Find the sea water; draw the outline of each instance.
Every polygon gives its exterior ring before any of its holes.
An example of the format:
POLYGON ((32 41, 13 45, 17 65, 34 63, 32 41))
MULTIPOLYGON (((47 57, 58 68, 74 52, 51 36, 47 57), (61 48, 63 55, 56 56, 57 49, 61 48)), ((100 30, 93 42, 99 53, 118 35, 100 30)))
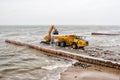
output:
MULTIPOLYGON (((16 46, 11 44, 5 43, 5 39, 10 39, 19 41, 24 42, 31 43, 29 44, 34 44, 38 45, 48 33, 50 26, 41 25, 35 26, 37 25, 26 26, 28 25, 22 25, 18 26, 14 25, 6 25, 8 26, 3 25, 1 26, 0 27, 0 80, 59 80, 60 78, 60 73, 64 71, 76 61, 72 60, 57 57, 44 54, 42 52, 32 49, 25 47, 16 46)), ((110 49, 110 50, 114 51, 114 53, 119 55, 120 58, 120 36, 91 36, 92 31, 93 32, 97 32, 114 33, 120 34, 120 26, 78 26, 71 25, 67 26, 63 25, 58 25, 57 28, 59 32, 60 35, 73 34, 81 35, 85 35, 86 36, 88 41, 89 41, 89 46, 98 47, 102 47, 106 49, 110 49)))

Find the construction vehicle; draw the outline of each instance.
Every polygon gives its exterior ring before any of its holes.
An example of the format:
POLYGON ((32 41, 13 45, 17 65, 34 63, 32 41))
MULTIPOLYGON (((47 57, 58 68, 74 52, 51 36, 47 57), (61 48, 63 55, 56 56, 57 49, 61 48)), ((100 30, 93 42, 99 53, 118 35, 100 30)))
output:
POLYGON ((86 37, 82 36, 72 35, 68 35, 62 36, 58 35, 58 31, 54 25, 53 24, 50 28, 50 29, 47 36, 45 36, 44 40, 46 40, 41 42, 41 43, 45 43, 50 44, 51 42, 57 44, 55 45, 63 47, 70 46, 74 49, 76 49, 80 48, 84 50, 84 47, 87 46, 88 46, 88 40, 87 42, 84 38, 86 37), (52 30, 54 35, 52 36, 51 37, 52 30), (58 41, 55 41, 56 40, 58 41))
POLYGON ((84 47, 89 45, 88 41, 85 40, 85 36, 71 35, 66 35, 64 36, 54 36, 55 39, 57 39, 56 44, 58 46, 64 47, 69 46, 70 46, 74 49, 76 49, 80 48, 84 50, 84 47))
POLYGON ((53 25, 52 25, 49 30, 48 35, 44 37, 44 40, 46 41, 41 41, 41 43, 43 43, 50 44, 50 43, 52 40, 51 32, 52 34, 52 31, 54 35, 58 35, 59 33, 55 26, 53 25), (53 30, 54 30, 54 31, 53 32, 53 30))

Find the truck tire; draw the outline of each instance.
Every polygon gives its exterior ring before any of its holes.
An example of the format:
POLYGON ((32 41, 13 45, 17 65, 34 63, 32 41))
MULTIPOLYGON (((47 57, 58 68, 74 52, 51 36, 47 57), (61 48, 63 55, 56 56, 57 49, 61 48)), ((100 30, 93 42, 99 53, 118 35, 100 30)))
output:
POLYGON ((66 47, 66 43, 67 42, 63 41, 59 44, 63 47, 66 47))
POLYGON ((71 47, 74 49, 77 49, 78 47, 76 43, 72 43, 71 47))
POLYGON ((61 43, 60 42, 56 42, 56 45, 59 46, 60 46, 61 43))

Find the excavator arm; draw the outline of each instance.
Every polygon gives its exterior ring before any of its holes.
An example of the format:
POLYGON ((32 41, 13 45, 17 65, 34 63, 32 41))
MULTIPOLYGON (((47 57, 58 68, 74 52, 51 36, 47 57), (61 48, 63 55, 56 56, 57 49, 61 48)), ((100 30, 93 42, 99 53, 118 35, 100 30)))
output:
POLYGON ((58 35, 58 31, 54 25, 52 25, 49 30, 48 33, 48 35, 44 37, 46 43, 47 41, 49 43, 51 40, 51 36, 52 30, 54 35, 58 35), (53 32, 53 30, 54 30, 54 31, 53 32))

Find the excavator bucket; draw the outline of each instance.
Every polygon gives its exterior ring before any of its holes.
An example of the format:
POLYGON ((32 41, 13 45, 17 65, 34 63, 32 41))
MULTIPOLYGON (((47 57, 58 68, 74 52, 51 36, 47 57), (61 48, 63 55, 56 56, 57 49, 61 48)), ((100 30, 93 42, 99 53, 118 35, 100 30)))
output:
POLYGON ((58 35, 59 34, 57 30, 55 29, 53 32, 54 35, 58 35))

